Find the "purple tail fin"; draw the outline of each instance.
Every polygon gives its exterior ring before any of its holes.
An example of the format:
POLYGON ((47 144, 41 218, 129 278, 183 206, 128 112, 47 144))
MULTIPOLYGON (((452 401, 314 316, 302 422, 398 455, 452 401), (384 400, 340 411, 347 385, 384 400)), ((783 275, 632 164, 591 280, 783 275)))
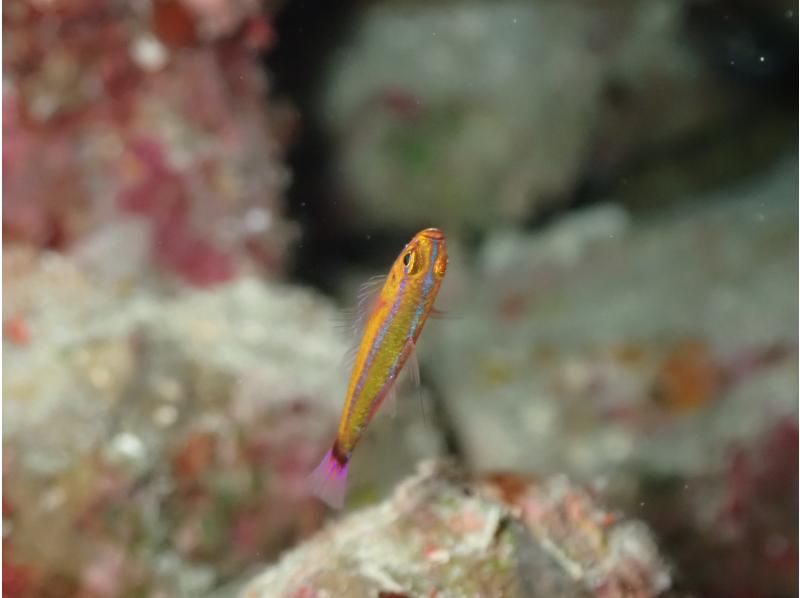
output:
POLYGON ((307 478, 306 485, 309 491, 333 508, 340 510, 343 506, 347 482, 348 464, 346 460, 342 461, 334 455, 333 448, 325 454, 321 462, 307 478))

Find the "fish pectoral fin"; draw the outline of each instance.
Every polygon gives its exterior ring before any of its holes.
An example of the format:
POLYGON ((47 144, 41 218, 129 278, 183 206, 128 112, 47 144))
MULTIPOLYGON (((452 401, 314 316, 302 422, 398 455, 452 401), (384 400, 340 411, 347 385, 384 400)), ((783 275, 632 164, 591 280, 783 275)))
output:
POLYGON ((384 396, 370 407, 369 419, 371 419, 377 414, 387 415, 393 419, 397 413, 397 386, 396 381, 392 381, 389 385, 384 396))
POLYGON ((397 384, 392 384, 387 393, 385 401, 386 406, 384 410, 386 414, 393 419, 397 416, 397 384))
POLYGON ((419 365, 415 344, 410 338, 406 343, 404 350, 407 354, 406 367, 414 384, 418 389, 421 383, 419 365))
POLYGON ((409 339, 406 343, 404 350, 407 354, 406 365, 405 369, 414 384, 424 419, 427 423, 427 417, 421 390, 421 381, 419 363, 416 351, 416 347, 413 340, 409 339))

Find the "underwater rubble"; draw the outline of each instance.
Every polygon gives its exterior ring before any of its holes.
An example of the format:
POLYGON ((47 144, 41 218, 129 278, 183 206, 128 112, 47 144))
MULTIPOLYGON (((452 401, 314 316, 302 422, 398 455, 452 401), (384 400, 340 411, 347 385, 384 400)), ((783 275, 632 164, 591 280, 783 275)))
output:
POLYGON ((115 235, 108 230, 128 220, 145 225, 142 234, 147 256, 162 274, 202 287, 230 280, 239 273, 256 272, 269 277, 281 276, 295 229, 283 216, 283 193, 290 177, 282 161, 295 115, 285 107, 266 101, 267 85, 258 54, 273 42, 269 15, 261 13, 260 2, 159 0, 131 3, 103 0, 36 2, 12 0, 3 4, 3 133, 6 200, 3 205, 4 242, 58 250, 71 249, 78 241, 106 249, 115 235))
POLYGON ((436 355, 436 367, 428 368, 462 437, 467 461, 480 470, 511 466, 528 470, 560 468, 593 474, 635 460, 665 471, 703 471, 722 456, 718 450, 730 442, 755 437, 779 418, 796 414, 796 341, 791 323, 798 321, 790 281, 796 280, 796 180, 789 164, 741 189, 724 194, 726 202, 704 197, 705 206, 692 212, 665 214, 635 221, 620 207, 602 206, 574 213, 535 235, 511 231, 491 237, 482 249, 474 269, 454 274, 446 305, 463 316, 457 321, 437 323, 437 332, 426 337, 420 356, 436 355))
POLYGON ((677 569, 682 572, 681 583, 690 587, 700 596, 794 596, 798 586, 798 467, 798 429, 796 417, 787 417, 776 422, 759 436, 730 446, 722 465, 714 470, 693 475, 648 475, 643 472, 639 493, 644 503, 637 515, 650 523, 662 546, 673 558, 677 569))
POLYGON ((772 571, 769 587, 781 589, 774 595, 789 595, 797 580, 796 564, 797 495, 796 482, 797 386, 797 184, 795 163, 787 162, 760 177, 715 196, 698 198, 693 208, 634 215, 610 204, 573 213, 538 234, 498 233, 489 238, 477 257, 477 266, 452 281, 449 306, 463 316, 430 335, 420 355, 439 392, 467 466, 479 472, 500 468, 539 474, 565 473, 594 486, 608 501, 645 520, 658 533, 665 531, 660 548, 680 562, 687 586, 710 596, 729 595, 731 568, 742 572, 742 587, 763 587, 743 580, 751 569, 772 571), (713 547, 720 560, 707 567, 696 563, 698 546, 713 547), (764 444, 784 447, 770 450, 769 465, 757 457, 764 444), (731 525, 728 510, 744 496, 731 525))
POLYGON ((244 598, 339 596, 360 597, 383 597, 552 596, 647 597, 663 594, 670 587, 670 573, 645 525, 604 509, 588 492, 559 476, 538 480, 512 474, 494 475, 471 481, 446 462, 427 462, 420 464, 418 473, 399 485, 391 498, 377 505, 354 512, 328 526, 248 584, 238 596, 244 598))
MULTIPOLYGON (((403 389, 397 417, 372 421, 353 458, 346 512, 338 519, 304 489, 304 479, 333 439, 347 380, 345 338, 333 303, 305 287, 280 282, 300 255, 297 226, 286 216, 287 149, 300 124, 298 113, 270 95, 275 81, 260 61, 277 40, 272 18, 284 3, 247 0, 11 1, 4 3, 3 204, 3 595, 12 598, 351 596, 678 596, 794 596, 798 581, 797 156, 752 179, 744 177, 774 156, 780 135, 756 122, 758 144, 740 140, 741 103, 759 98, 732 94, 683 36, 687 1, 572 3, 459 0, 362 4, 317 88, 320 114, 303 114, 303 125, 322 119, 338 180, 319 179, 321 224, 305 215, 306 235, 352 254, 329 271, 300 274, 342 289, 381 258, 379 244, 412 226, 441 226, 448 235, 450 263, 439 307, 456 316, 429 324, 420 343, 422 389, 403 389), (614 179, 607 204, 570 210, 556 220, 546 214, 580 200, 581 185, 614 179), (714 148, 703 162, 673 142, 701 137, 713 128, 731 131, 711 141, 739 157, 734 166, 714 148), (619 174, 648 151, 662 169, 659 180, 619 174), (717 189, 713 194, 684 193, 672 176, 681 168, 717 189), (369 243, 336 245, 353 232, 369 243), (739 183, 719 187, 722 171, 739 183)), ((748 46, 723 39, 728 52, 760 69, 780 68, 748 46)), ((764 10, 749 0, 737 7, 711 2, 707 11, 764 10)), ((796 32, 796 12, 776 9, 796 32)))
MULTIPOLYGON (((210 289, 164 294, 146 286, 96 284, 97 275, 69 256, 25 247, 4 248, 3 448, 5 559, 12 596, 36 596, 58 582, 62 595, 133 595, 145 588, 154 595, 205 595, 273 557, 322 525, 327 513, 323 504, 307 495, 303 481, 333 440, 346 381, 341 369, 348 339, 336 326, 342 315, 327 301, 306 289, 244 277, 210 289)), ((363 441, 348 502, 352 506, 372 502, 386 494, 419 458, 443 454, 440 430, 420 419, 415 401, 400 407, 397 418, 378 418, 363 441)))
POLYGON ((305 494, 302 480, 331 443, 343 390, 339 362, 345 343, 332 326, 336 312, 328 302, 307 291, 247 278, 206 291, 193 291, 167 298, 144 292, 115 292, 96 284, 71 262, 57 253, 23 257, 6 248, 4 309, 13 310, 16 319, 6 318, 3 359, 4 549, 6 577, 19 588, 9 596, 43 596, 48 588, 59 587, 58 596, 123 596, 143 592, 153 596, 202 595, 251 564, 273 556, 323 523, 323 507, 305 494))

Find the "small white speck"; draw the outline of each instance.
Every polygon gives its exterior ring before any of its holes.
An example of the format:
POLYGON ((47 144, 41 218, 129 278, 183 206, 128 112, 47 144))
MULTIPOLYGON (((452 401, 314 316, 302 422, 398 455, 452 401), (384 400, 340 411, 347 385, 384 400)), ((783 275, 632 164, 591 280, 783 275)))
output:
POLYGON ((516 17, 514 18, 512 19, 514 20, 512 20, 514 24, 517 24, 518 20, 516 17))
POLYGON ((793 10, 790 9, 785 12, 786 19, 787 18, 793 18, 794 12, 793 14, 793 10))
POLYGON ((149 71, 156 71, 161 69, 166 63, 168 59, 168 54, 166 49, 153 35, 142 35, 133 41, 130 49, 130 53, 134 63, 144 70, 149 71))
POLYGON ((641 501, 639 506, 642 507, 646 506, 645 505, 645 502, 643 501, 641 501))
POLYGON ((122 457, 130 459, 140 459, 144 454, 144 447, 140 439, 136 436, 130 433, 125 432, 119 434, 112 440, 111 447, 113 453, 122 457))
POLYGON ((765 57, 763 56, 759 56, 759 62, 765 62, 765 57))
POLYGON ((272 214, 267 210, 256 208, 251 208, 245 215, 245 226, 247 231, 252 234, 255 234, 264 232, 270 228, 272 224, 272 214))
POLYGON ((732 66, 736 65, 735 64, 735 61, 734 60, 730 60, 729 64, 732 66))

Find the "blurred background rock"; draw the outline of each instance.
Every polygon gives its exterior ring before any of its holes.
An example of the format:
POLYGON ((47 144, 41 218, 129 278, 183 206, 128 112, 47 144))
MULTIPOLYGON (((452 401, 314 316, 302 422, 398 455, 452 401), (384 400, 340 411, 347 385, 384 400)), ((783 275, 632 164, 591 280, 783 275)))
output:
POLYGON ((531 1, 260 2, 253 0, 13 1, 3 4, 3 255, 3 481, 4 596, 269 596, 280 586, 293 595, 619 595, 792 596, 797 585, 797 287, 797 13, 785 0, 531 1), (348 336, 335 328, 338 308, 351 306, 358 282, 385 271, 403 243, 422 226, 438 226, 448 234, 451 261, 440 304, 460 317, 430 324, 421 342, 424 414, 415 399, 401 402, 397 419, 377 418, 355 456, 348 506, 361 507, 248 583, 283 552, 316 532, 330 514, 303 493, 302 480, 332 439, 348 374, 342 364, 348 336), (429 466, 399 487, 422 457, 450 457, 456 469, 429 466), (353 555, 326 555, 338 543, 354 548, 353 555), (404 555, 390 568, 385 555, 404 555))

